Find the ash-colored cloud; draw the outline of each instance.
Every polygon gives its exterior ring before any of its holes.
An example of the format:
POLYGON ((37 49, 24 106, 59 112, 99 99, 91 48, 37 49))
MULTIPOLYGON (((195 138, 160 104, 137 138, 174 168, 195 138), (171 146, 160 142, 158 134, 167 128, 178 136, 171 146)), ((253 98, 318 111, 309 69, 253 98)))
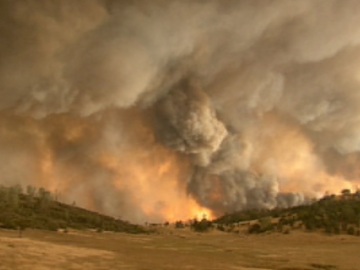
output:
POLYGON ((217 213, 254 207, 272 207, 298 204, 312 196, 320 196, 327 191, 333 192, 357 185, 359 180, 358 159, 360 148, 359 88, 360 84, 360 4, 355 0, 307 0, 301 1, 281 0, 270 3, 262 0, 220 1, 115 1, 109 0, 79 1, 18 1, 2 0, 0 4, 0 158, 1 183, 16 183, 41 185, 60 192, 66 200, 136 221, 168 218, 178 214, 184 218, 195 210, 205 206, 217 213))

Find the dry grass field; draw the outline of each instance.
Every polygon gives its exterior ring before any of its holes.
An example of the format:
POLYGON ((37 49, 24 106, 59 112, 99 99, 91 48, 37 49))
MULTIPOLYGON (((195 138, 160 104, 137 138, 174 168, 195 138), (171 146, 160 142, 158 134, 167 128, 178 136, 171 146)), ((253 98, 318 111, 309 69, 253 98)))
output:
POLYGON ((105 233, 71 231, 67 233, 61 233, 30 230, 25 232, 23 237, 19 238, 16 231, 0 231, 0 269, 23 270, 50 270, 122 269, 157 270, 162 269, 231 270, 267 270, 271 269, 288 270, 360 270, 360 237, 350 236, 329 236, 313 233, 293 232, 287 235, 274 233, 260 235, 230 234, 219 232, 213 232, 202 234, 191 232, 186 230, 164 229, 158 233, 147 235, 134 235, 119 233, 105 233))

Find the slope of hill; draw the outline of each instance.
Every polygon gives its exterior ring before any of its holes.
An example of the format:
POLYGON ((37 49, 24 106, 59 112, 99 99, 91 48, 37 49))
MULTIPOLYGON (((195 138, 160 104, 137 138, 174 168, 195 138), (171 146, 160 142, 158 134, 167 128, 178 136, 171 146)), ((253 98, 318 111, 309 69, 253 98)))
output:
POLYGON ((239 226, 240 224, 248 226, 248 232, 253 233, 259 233, 269 231, 273 231, 288 232, 294 229, 302 229, 308 231, 320 231, 332 234, 339 234, 344 233, 352 235, 360 235, 360 192, 351 193, 349 190, 343 190, 341 195, 332 195, 326 196, 319 200, 307 205, 303 205, 286 209, 258 210, 248 210, 225 215, 214 221, 223 229, 226 226, 230 227, 229 231, 232 231, 234 227, 239 226))
POLYGON ((28 187, 26 193, 21 190, 23 189, 19 186, 6 187, 0 186, 0 227, 10 229, 22 229, 29 228, 53 230, 72 228, 77 229, 95 229, 99 231, 105 230, 110 231, 134 233, 141 233, 146 231, 142 227, 108 216, 94 212, 78 207, 69 205, 56 201, 51 193, 41 188, 38 190, 32 187, 28 187))

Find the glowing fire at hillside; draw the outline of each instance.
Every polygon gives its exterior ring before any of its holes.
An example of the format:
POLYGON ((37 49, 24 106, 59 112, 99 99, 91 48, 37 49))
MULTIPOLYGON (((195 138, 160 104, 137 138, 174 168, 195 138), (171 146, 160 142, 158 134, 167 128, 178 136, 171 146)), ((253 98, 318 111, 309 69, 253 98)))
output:
POLYGON ((28 0, 24 1, 0 1, 0 61, 0 185, 16 184, 41 186, 60 193, 62 200, 135 222, 158 221, 210 217, 227 212, 256 208, 287 207, 304 203, 310 197, 320 197, 326 192, 335 193, 360 184, 360 81, 359 77, 360 49, 360 2, 339 0, 325 1, 227 1, 112 1, 48 1, 28 0))

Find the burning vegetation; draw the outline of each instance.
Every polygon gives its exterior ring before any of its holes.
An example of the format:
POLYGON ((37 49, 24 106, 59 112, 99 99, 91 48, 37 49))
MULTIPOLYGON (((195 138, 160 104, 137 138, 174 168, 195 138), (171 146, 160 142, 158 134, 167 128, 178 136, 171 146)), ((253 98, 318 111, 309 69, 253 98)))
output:
POLYGON ((142 223, 148 220, 159 222, 190 218, 205 212, 210 217, 217 217, 225 213, 250 209, 268 209, 290 207, 306 203, 313 197, 319 198, 326 192, 333 193, 344 188, 354 190, 360 182, 360 96, 358 90, 360 86, 360 4, 357 0, 293 1, 228 0, 124 1, 112 0, 78 1, 20 1, 2 0, 0 4, 0 120, 0 184, 42 186, 51 191, 60 193, 64 202, 77 201, 78 205, 114 216, 120 215, 133 222, 142 223))

